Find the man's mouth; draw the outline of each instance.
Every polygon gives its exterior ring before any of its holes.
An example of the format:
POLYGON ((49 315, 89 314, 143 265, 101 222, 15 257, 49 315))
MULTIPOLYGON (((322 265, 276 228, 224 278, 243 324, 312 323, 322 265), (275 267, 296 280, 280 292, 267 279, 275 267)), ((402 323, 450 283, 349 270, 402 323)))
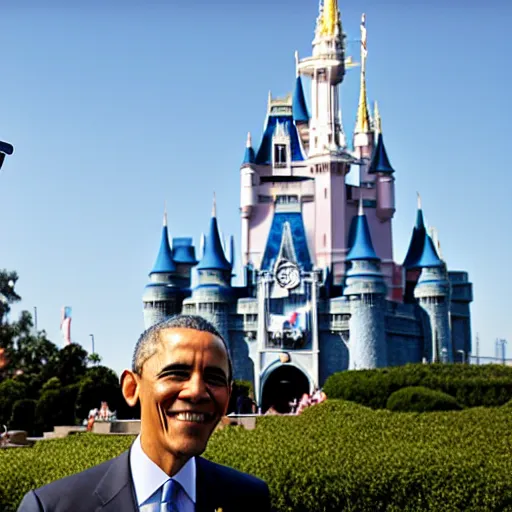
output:
POLYGON ((213 415, 209 413, 189 412, 184 411, 176 413, 168 412, 173 418, 179 421, 195 423, 199 423, 200 424, 209 422, 213 417, 213 415))

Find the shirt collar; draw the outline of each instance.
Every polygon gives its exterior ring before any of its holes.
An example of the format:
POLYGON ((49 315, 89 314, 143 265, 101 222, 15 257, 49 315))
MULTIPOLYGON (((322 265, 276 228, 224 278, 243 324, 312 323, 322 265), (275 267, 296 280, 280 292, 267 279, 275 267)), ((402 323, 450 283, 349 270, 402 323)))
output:
MULTIPOLYGON (((140 435, 138 435, 132 446, 130 453, 130 463, 133 481, 139 507, 160 488, 170 477, 145 454, 142 448, 140 440, 140 435)), ((192 456, 173 478, 181 485, 191 500, 196 503, 196 461, 192 456)))

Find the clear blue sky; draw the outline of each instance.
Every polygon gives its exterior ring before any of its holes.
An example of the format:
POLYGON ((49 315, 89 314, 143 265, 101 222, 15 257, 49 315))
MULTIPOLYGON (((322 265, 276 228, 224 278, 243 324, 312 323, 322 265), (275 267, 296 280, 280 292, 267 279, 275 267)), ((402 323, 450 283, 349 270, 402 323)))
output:
MULTIPOLYGON (((276 95, 290 91, 294 82, 294 50, 309 56, 318 4, 317 0, 214 1, 129 0, 125 2, 75 0, 72 7, 63 7, 63 0, 46 2, 0 0, 1 77, 0 82, 0 138, 16 145, 15 155, 7 159, 1 175, 0 230, 0 267, 19 271, 18 291, 24 300, 12 313, 38 306, 39 327, 60 345, 60 309, 65 304, 73 307, 72 337, 90 350, 89 333, 95 333, 96 349, 105 364, 119 371, 130 363, 133 346, 143 328, 141 295, 159 245, 163 207, 166 200, 171 236, 193 236, 197 245, 209 222, 213 189, 217 194, 219 223, 223 232, 239 237, 239 167, 249 129, 256 143, 260 140, 269 88, 276 95)), ((444 257, 450 268, 467 270, 474 285, 473 334, 480 333, 482 355, 493 355, 495 337, 512 338, 509 286, 510 229, 512 180, 509 160, 511 107, 510 99, 512 39, 507 34, 512 16, 512 2, 494 0, 483 2, 428 2, 339 0, 344 29, 348 36, 348 52, 358 59, 360 13, 367 12, 369 97, 379 101, 388 153, 396 172, 395 259, 403 261, 415 218, 416 190, 421 192, 427 222, 438 229, 444 257)), ((352 131, 358 94, 358 68, 348 72, 342 90, 343 117, 347 133, 352 131)))

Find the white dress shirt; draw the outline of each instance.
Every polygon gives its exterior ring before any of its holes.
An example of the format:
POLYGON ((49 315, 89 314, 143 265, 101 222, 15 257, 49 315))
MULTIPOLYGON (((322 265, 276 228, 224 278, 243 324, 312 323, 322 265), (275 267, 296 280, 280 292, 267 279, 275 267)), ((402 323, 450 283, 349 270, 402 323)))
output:
MULTIPOLYGON (((134 442, 130 451, 130 464, 137 502, 140 512, 147 512, 160 511, 160 504, 163 484, 169 479, 168 475, 145 454, 142 448, 139 435, 134 442)), ((196 462, 193 456, 173 478, 176 481, 181 485, 182 489, 179 493, 177 499, 177 505, 179 512, 194 512, 196 499, 196 462)))

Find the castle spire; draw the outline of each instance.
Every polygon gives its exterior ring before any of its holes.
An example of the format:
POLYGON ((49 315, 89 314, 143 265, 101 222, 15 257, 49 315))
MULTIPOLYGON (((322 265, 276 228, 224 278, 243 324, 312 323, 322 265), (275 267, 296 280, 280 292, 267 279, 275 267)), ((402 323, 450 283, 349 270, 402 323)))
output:
POLYGON ((417 196, 417 212, 416 219, 407 253, 402 266, 407 269, 411 269, 418 268, 417 262, 421 257, 424 251, 425 239, 427 235, 422 208, 421 197, 418 191, 417 196))
POLYGON ((199 270, 231 270, 231 266, 226 257, 222 244, 217 222, 216 213, 216 205, 215 192, 214 194, 212 214, 209 231, 204 240, 204 245, 202 257, 200 262, 196 268, 199 270))
POLYGON ((320 20, 320 36, 336 36, 336 28, 339 23, 339 12, 337 2, 337 0, 324 0, 323 4, 323 8, 320 20))
POLYGON ((166 201, 164 201, 164 207, 163 222, 163 226, 166 227, 168 226, 167 212, 166 201))
POLYGON ((366 77, 367 42, 367 33, 365 23, 366 17, 363 13, 360 27, 361 29, 361 59, 360 94, 357 114, 356 125, 354 133, 370 133, 370 118, 367 100, 366 77))
POLYGON ((166 207, 164 207, 163 225, 162 229, 161 242, 157 258, 150 274, 157 273, 171 273, 176 271, 176 267, 172 255, 172 251, 169 242, 167 220, 167 216, 166 207))
POLYGON ((353 221, 355 224, 353 243, 347 256, 346 261, 362 260, 375 261, 379 261, 380 259, 377 255, 374 249, 367 219, 363 209, 363 199, 361 194, 359 202, 358 216, 353 221))
POLYGON ((382 132, 382 122, 379 109, 378 107, 378 103, 376 100, 374 103, 374 131, 376 136, 380 135, 382 132))
POLYGON ((253 164, 255 161, 255 153, 253 148, 252 147, 252 141, 251 132, 248 132, 247 137, 245 155, 244 153, 244 158, 242 164, 242 166, 250 164, 253 164))

